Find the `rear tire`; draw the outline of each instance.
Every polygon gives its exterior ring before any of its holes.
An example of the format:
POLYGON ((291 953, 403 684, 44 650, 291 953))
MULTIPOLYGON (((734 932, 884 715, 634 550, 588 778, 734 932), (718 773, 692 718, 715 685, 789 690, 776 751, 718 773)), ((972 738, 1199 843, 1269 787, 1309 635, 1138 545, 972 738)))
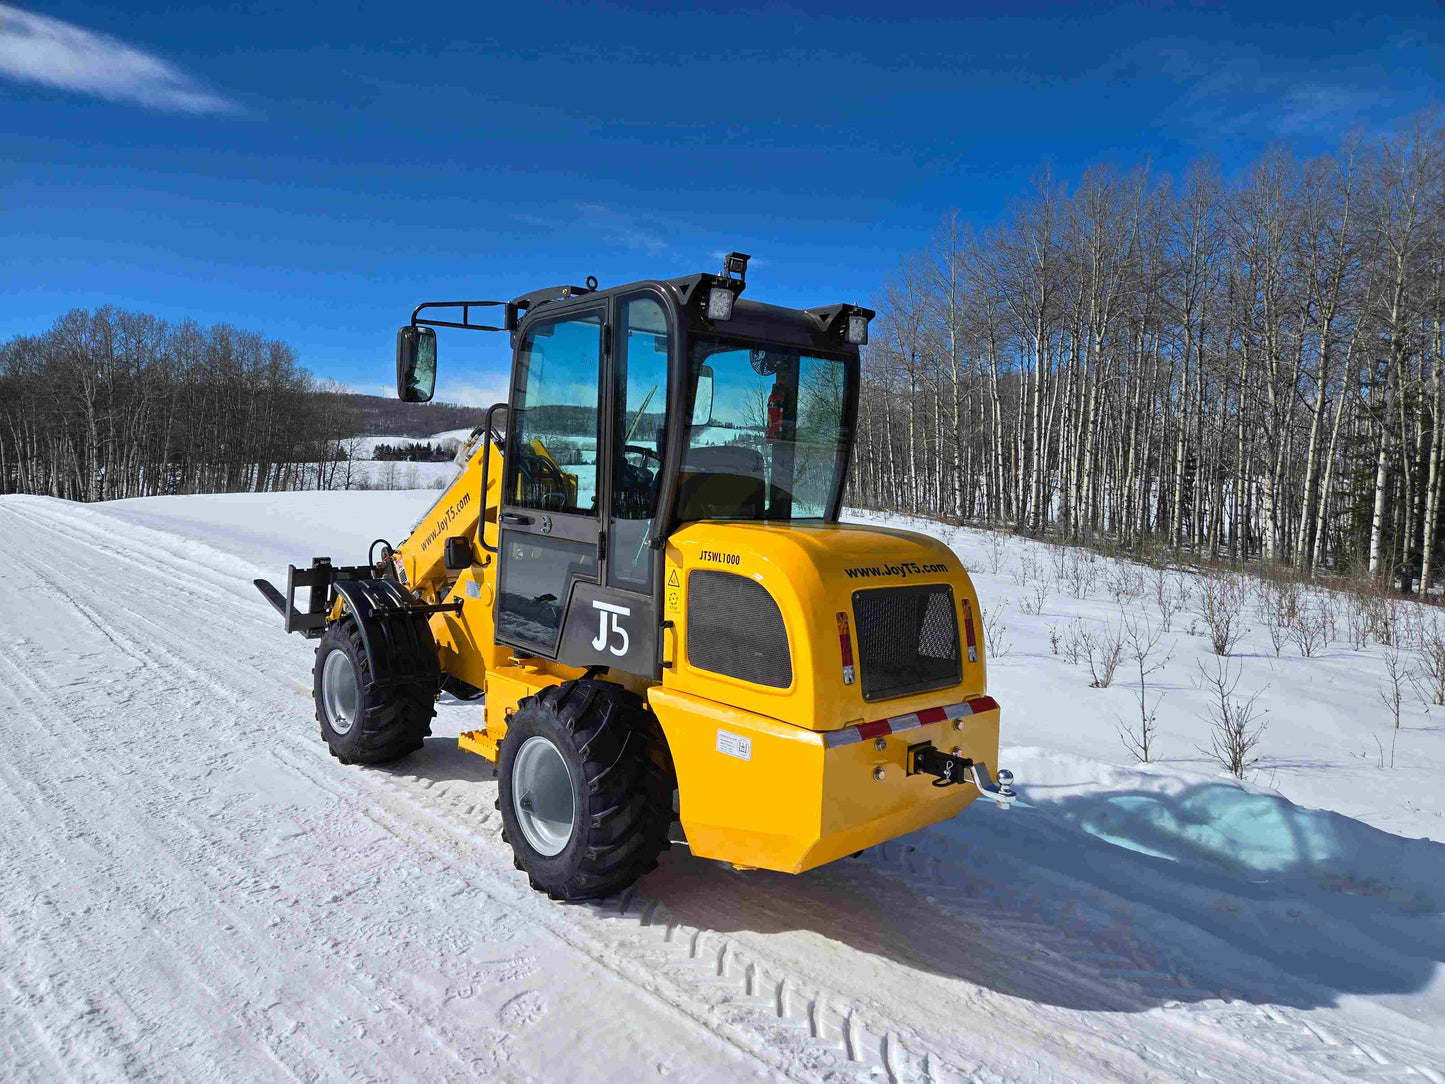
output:
POLYGON ((660 728, 644 709, 641 698, 610 682, 581 679, 552 686, 520 702, 501 745, 498 770, 503 835, 514 851, 517 866, 528 873, 532 887, 560 901, 610 896, 656 867, 658 855, 667 845, 672 816, 672 766, 660 728))
POLYGON ((423 683, 368 690, 373 675, 355 620, 348 617, 329 625, 318 644, 313 674, 313 689, 319 730, 332 755, 345 764, 381 764, 394 761, 420 748, 430 733, 430 722, 434 715, 435 685, 423 683))

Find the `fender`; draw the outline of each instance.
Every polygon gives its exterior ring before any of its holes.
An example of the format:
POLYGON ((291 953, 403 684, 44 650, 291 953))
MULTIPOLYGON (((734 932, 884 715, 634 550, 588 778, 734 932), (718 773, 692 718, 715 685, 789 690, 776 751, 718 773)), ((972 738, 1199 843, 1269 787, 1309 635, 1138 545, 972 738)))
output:
POLYGON ((426 606, 393 579, 378 576, 373 566, 333 566, 328 558, 315 558, 309 570, 289 566, 286 595, 264 579, 257 579, 253 583, 272 606, 282 615, 287 632, 298 632, 310 639, 318 638, 325 632, 337 595, 356 619, 373 678, 368 688, 419 682, 441 682, 439 655, 429 624, 430 615, 439 612, 460 613, 461 601, 426 606), (306 613, 298 612, 294 602, 297 587, 310 588, 306 613))
POLYGON ((429 618, 435 607, 419 606, 411 595, 393 581, 381 579, 337 579, 331 584, 357 622, 373 679, 367 689, 403 684, 430 683, 439 686, 441 677, 438 652, 429 624, 429 618))

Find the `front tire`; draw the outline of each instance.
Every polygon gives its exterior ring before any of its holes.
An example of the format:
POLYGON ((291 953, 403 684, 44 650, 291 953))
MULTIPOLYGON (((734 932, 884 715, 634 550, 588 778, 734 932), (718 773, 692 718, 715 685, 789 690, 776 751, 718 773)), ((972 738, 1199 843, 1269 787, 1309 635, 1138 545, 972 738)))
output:
POLYGON ((582 679, 555 685, 521 701, 501 745, 498 772, 504 839, 512 846, 517 866, 527 872, 533 888, 561 901, 610 896, 656 867, 658 855, 667 845, 672 816, 671 764, 661 732, 644 710, 641 698, 610 682, 582 679))
POLYGON ((382 764, 394 761, 422 747, 434 715, 435 687, 423 683, 368 689, 372 680, 371 668, 355 620, 348 617, 329 625, 318 644, 313 674, 313 689, 319 730, 332 755, 345 764, 382 764))

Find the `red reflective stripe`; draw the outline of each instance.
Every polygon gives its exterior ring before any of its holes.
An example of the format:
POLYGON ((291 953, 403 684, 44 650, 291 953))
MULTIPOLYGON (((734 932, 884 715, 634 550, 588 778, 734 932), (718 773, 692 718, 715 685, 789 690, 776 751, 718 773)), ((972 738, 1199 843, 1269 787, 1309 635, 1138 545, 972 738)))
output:
POLYGON ((859 725, 855 728, 862 739, 866 739, 891 733, 891 721, 887 719, 859 725))
POLYGON ((823 733, 825 745, 832 747, 868 739, 972 714, 977 714, 998 709, 999 705, 991 696, 984 696, 965 702, 946 706, 923 709, 917 712, 823 733))

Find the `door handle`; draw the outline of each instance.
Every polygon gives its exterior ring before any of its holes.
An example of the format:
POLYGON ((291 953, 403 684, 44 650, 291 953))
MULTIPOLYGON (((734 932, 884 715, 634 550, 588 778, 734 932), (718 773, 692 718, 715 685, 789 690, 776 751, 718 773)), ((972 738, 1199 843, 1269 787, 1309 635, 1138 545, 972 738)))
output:
POLYGON ((533 523, 532 517, 510 512, 504 512, 499 515, 500 522, 513 525, 529 525, 533 523))

